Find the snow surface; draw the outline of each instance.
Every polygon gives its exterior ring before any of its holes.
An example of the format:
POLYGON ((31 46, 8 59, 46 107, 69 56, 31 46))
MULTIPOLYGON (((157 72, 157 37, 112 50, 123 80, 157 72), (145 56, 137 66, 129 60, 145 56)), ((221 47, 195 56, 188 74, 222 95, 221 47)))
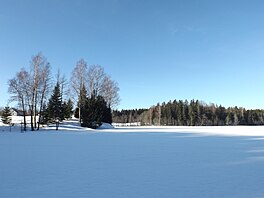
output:
POLYGON ((124 128, 97 130, 83 129, 73 120, 60 125, 59 131, 54 130, 54 126, 47 127, 39 132, 32 132, 20 133, 18 128, 14 127, 11 132, 0 130, 0 197, 7 198, 17 197, 22 198, 70 198, 74 197, 83 198, 106 198, 156 198, 193 197, 197 198, 214 197, 237 197, 241 198, 252 197, 264 197, 264 127, 146 127, 124 128))

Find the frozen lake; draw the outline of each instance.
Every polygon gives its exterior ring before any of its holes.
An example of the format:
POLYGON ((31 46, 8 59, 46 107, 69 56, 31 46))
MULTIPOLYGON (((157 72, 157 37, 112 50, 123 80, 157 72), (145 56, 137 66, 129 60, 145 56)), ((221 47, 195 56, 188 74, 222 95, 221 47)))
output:
MULTIPOLYGON (((194 127, 189 130, 183 128, 162 128, 151 127, 147 128, 128 128, 97 131, 54 131, 17 133, 0 132, 0 197, 7 198, 15 197, 24 198, 57 198, 61 197, 96 198, 102 197, 121 198, 144 198, 205 197, 237 197, 241 198, 264 197, 264 139, 258 136, 229 136, 219 135, 220 130, 236 131, 240 128, 232 127, 194 127), (209 135, 210 130, 219 131, 209 135)), ((263 127, 257 127, 256 131, 262 132, 263 127)), ((248 132, 253 134, 254 127, 248 132)), ((249 129, 243 127, 244 133, 249 129)))

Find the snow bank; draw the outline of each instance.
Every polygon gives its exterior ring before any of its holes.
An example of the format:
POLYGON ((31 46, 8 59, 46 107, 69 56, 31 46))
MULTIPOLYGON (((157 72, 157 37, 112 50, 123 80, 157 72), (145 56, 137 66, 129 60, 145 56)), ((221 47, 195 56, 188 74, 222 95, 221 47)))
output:
POLYGON ((111 124, 107 123, 102 123, 102 125, 97 128, 100 129, 114 129, 114 128, 111 124))

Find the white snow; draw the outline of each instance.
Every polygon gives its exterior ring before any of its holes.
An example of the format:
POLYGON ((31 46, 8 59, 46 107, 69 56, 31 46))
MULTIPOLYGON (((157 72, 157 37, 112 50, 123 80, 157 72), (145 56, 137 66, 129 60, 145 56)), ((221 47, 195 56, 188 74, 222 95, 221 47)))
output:
POLYGON ((84 129, 79 126, 76 121, 69 121, 60 125, 59 130, 55 130, 54 126, 48 127, 38 132, 19 133, 19 127, 9 132, 0 129, 0 197, 7 198, 17 197, 22 198, 68 198, 72 197, 85 198, 102 198, 106 197, 121 198, 156 198, 193 197, 197 198, 214 197, 237 197, 241 198, 252 197, 264 197, 264 137, 264 126, 250 127, 246 126, 228 127, 127 127, 99 130, 84 129))

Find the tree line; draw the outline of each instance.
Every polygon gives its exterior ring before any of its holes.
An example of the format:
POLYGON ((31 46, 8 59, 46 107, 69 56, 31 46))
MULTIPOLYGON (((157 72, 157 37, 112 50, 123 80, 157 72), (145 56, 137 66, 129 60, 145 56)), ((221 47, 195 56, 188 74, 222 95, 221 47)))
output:
POLYGON ((187 101, 179 100, 169 101, 170 102, 155 105, 148 109, 137 109, 129 110, 113 111, 113 122, 121 123, 132 122, 139 122, 143 125, 153 125, 176 126, 213 126, 236 125, 264 125, 264 110, 247 110, 242 107, 230 107, 226 108, 220 105, 211 104, 207 104, 201 101, 195 100, 187 101))
MULTIPOLYGON (((41 54, 43 53, 39 53, 31 57, 29 68, 21 68, 12 79, 8 81, 9 88, 8 91, 10 95, 10 101, 16 102, 18 107, 23 113, 23 118, 24 130, 26 130, 27 123, 26 116, 30 115, 30 125, 32 131, 39 130, 40 124, 43 123, 53 122, 58 119, 61 121, 70 117, 73 113, 74 106, 76 105, 78 112, 81 123, 82 110, 85 114, 85 103, 87 102, 87 98, 101 98, 105 102, 104 104, 110 109, 119 104, 119 88, 116 82, 108 75, 104 72, 104 68, 99 65, 94 65, 88 66, 84 59, 80 59, 73 68, 70 80, 68 81, 65 76, 61 76, 59 70, 57 74, 55 84, 52 77, 51 70, 51 66, 46 57, 41 54), (83 91, 85 88, 85 95, 83 91)), ((91 108, 99 108, 94 106, 91 108)), ((98 123, 101 120, 97 120, 98 123)))

